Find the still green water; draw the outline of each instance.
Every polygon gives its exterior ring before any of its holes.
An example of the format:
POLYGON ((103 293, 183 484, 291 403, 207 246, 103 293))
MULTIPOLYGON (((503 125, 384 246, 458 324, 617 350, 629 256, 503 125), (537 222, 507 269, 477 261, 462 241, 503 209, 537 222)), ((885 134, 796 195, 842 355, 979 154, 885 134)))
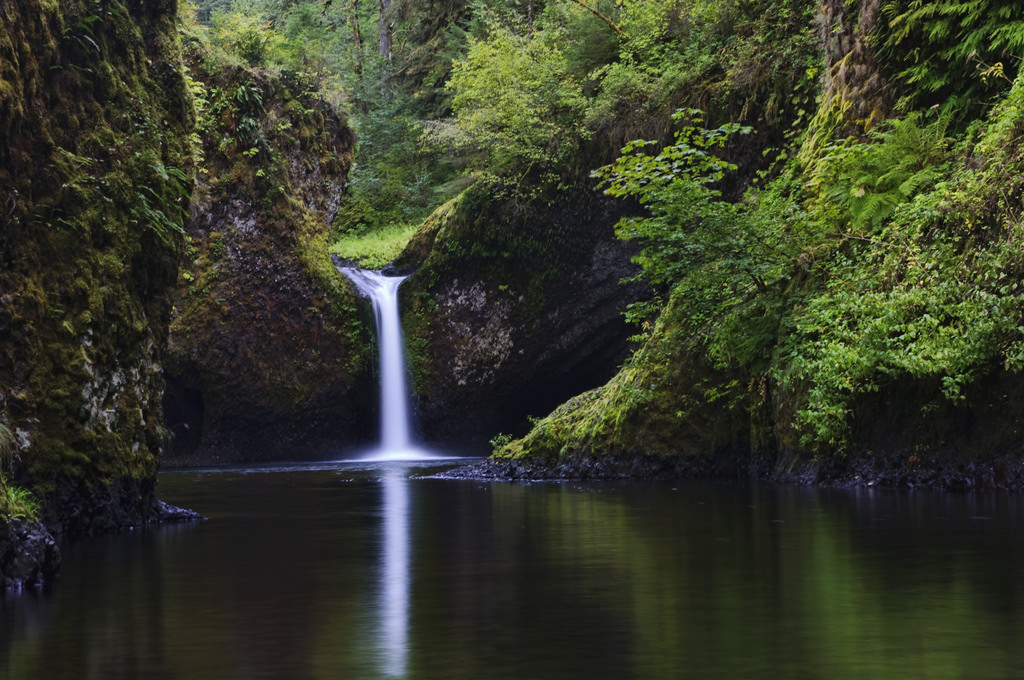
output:
POLYGON ((420 478, 435 469, 409 463, 173 472, 161 475, 161 498, 205 513, 210 521, 82 541, 65 547, 63 577, 51 590, 5 597, 0 612, 0 679, 352 679, 393 677, 447 680, 610 678, 1018 678, 1024 673, 1024 508, 1018 496, 828 490, 700 483, 504 483, 420 478))

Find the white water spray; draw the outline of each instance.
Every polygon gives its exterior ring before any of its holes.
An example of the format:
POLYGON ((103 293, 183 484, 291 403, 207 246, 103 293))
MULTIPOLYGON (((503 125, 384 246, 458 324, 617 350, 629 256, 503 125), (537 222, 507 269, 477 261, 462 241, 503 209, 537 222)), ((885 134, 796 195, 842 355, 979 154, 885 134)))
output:
POLYGON ((411 436, 409 394, 407 385, 401 325, 398 307, 398 288, 407 277, 385 276, 379 272, 352 268, 341 268, 342 272, 353 281, 359 290, 371 299, 375 314, 379 348, 380 395, 380 448, 372 458, 383 460, 414 460, 432 457, 429 453, 413 446, 411 436))

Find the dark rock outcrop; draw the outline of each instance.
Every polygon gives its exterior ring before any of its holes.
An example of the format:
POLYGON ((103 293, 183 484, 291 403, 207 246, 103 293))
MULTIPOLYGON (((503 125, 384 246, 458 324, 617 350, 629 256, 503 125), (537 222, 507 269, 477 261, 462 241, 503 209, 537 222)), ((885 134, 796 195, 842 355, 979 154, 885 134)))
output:
MULTIPOLYGON (((370 330, 350 285, 327 258, 327 231, 343 193, 354 142, 352 133, 335 110, 287 73, 276 77, 264 71, 237 67, 207 72, 208 87, 224 98, 222 115, 212 122, 203 141, 208 170, 197 188, 192 217, 185 226, 191 244, 182 263, 166 373, 168 383, 165 410, 173 441, 169 464, 266 460, 325 455, 371 438, 372 418, 366 411, 371 378, 367 369, 370 330)), ((193 48, 194 70, 205 74, 201 50, 193 48)))
POLYGON ((487 441, 500 432, 521 434, 528 425, 527 416, 542 414, 564 399, 607 379, 627 354, 630 328, 622 316, 628 303, 645 295, 643 287, 620 283, 636 272, 630 258, 636 250, 614 237, 613 226, 625 211, 585 186, 578 195, 563 194, 551 204, 525 202, 500 196, 500 188, 482 183, 472 187, 425 226, 430 239, 415 238, 410 249, 427 254, 424 264, 403 287, 404 323, 413 358, 418 412, 425 438, 451 449, 480 454, 488 451, 487 441))
POLYGON ((38 587, 51 582, 58 575, 61 559, 60 551, 53 537, 42 524, 17 518, 0 524, 0 587, 6 590, 21 590, 25 588, 38 587))

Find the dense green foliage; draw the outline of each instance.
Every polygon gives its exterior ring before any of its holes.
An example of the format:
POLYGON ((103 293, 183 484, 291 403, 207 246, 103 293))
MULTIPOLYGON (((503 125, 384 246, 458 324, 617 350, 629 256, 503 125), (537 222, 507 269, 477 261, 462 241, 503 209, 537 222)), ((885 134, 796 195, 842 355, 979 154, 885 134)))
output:
MULTIPOLYGON (((1021 95, 1024 85, 1015 68, 1024 53, 1013 3, 889 3, 870 30, 870 43, 887 56, 888 86, 866 67, 841 76, 864 81, 825 91, 815 117, 789 107, 793 141, 781 146, 780 163, 738 198, 722 194, 738 164, 729 162, 728 125, 706 130, 692 119, 664 149, 654 141, 631 141, 616 162, 597 171, 610 195, 637 197, 649 213, 619 222, 619 236, 641 241, 643 277, 671 289, 671 301, 643 347, 610 384, 563 406, 523 440, 501 448, 502 455, 561 455, 639 450, 688 451, 694 447, 678 440, 701 422, 718 422, 710 431, 688 433, 711 451, 726 444, 804 451, 817 455, 854 450, 856 416, 897 384, 914 384, 921 414, 948 407, 968 409, 979 377, 1020 372, 1024 332, 1020 235, 1021 95), (898 94, 900 115, 878 125, 878 118, 842 121, 862 108, 840 97, 876 98, 875 87, 889 87, 898 94), (738 407, 747 413, 749 435, 722 435, 738 407), (677 435, 675 440, 646 431, 653 427, 677 435)), ((772 48, 786 52, 803 39, 791 34, 772 48)), ((634 309, 636 319, 649 323, 649 308, 634 309)))
POLYGON ((285 2, 278 0, 238 0, 234 2, 200 2, 197 9, 209 14, 212 42, 244 64, 286 73, 325 94, 333 105, 345 108, 359 140, 355 162, 349 174, 349 190, 335 220, 335 231, 351 240, 359 236, 395 226, 401 229, 421 220, 453 192, 445 186, 452 177, 452 168, 439 153, 418 143, 421 132, 418 123, 438 107, 446 111, 446 96, 437 102, 450 61, 436 52, 443 45, 464 41, 464 33, 449 24, 464 11, 464 2, 443 3, 439 6, 419 7, 419 3, 398 3, 388 11, 383 25, 402 24, 385 34, 410 37, 413 42, 393 38, 390 53, 380 52, 381 11, 377 3, 353 1, 326 3, 316 0, 285 2), (437 82, 435 88, 414 77, 423 78, 437 82), (429 51, 420 41, 430 43, 429 51))
POLYGON ((975 109, 978 104, 989 103, 1015 79, 1024 47, 1024 6, 1011 0, 987 0, 922 2, 918 0, 888 0, 881 9, 887 25, 878 37, 881 54, 890 60, 904 86, 903 90, 904 106, 925 108, 934 104, 946 113, 959 109, 975 109))
MULTIPOLYGON (((686 120, 691 124, 676 133, 676 143, 665 147, 654 157, 644 152, 646 148, 658 145, 653 141, 633 141, 623 148, 623 156, 611 165, 600 168, 595 173, 606 185, 605 193, 618 197, 635 197, 649 209, 649 216, 624 218, 617 225, 618 236, 625 240, 639 240, 645 246, 636 260, 643 268, 642 276, 656 285, 674 285, 689 278, 689 302, 696 316, 705 314, 710 304, 724 295, 740 295, 750 284, 764 290, 767 271, 760 271, 769 261, 758 259, 762 235, 756 233, 737 205, 721 200, 721 192, 712 186, 738 167, 715 156, 714 150, 725 145, 731 134, 751 132, 735 124, 726 124, 712 131, 696 126, 701 123, 700 111, 677 111, 676 120, 686 120)), ((635 320, 641 321, 648 310, 644 304, 632 309, 635 320)))
POLYGON ((472 151, 480 170, 520 182, 528 177, 536 183, 557 182, 560 175, 570 169, 586 136, 582 126, 586 103, 580 84, 574 78, 559 46, 563 38, 557 31, 546 31, 533 38, 523 38, 506 28, 497 26, 486 41, 473 42, 465 61, 457 63, 448 85, 454 93, 453 108, 456 115, 458 136, 454 142, 472 151))
MULTIPOLYGON (((609 195, 635 199, 646 212, 620 221, 617 234, 640 244, 641 278, 661 290, 663 303, 637 303, 631 312, 651 344, 628 364, 632 382, 644 383, 647 370, 664 371, 654 391, 609 387, 589 414, 630 412, 643 402, 687 419, 695 406, 755 411, 772 402, 775 410, 754 440, 815 451, 848 451, 856 411, 897 381, 910 379, 932 395, 922 407, 962 403, 978 376, 1020 369, 1019 259, 1016 254, 1018 64, 1024 52, 1021 10, 1013 3, 992 1, 771 3, 698 0, 397 3, 391 15, 356 2, 329 4, 318 16, 335 18, 330 30, 303 5, 262 1, 232 7, 257 9, 283 40, 242 40, 254 57, 277 51, 279 63, 300 64, 300 42, 335 45, 349 71, 316 77, 336 83, 339 99, 348 103, 362 138, 349 196, 335 226, 351 238, 415 220, 469 182, 480 183, 463 210, 483 193, 523 215, 592 186, 591 172, 609 195), (679 381, 700 377, 703 398, 666 379, 673 355, 687 357, 679 381)), ((504 254, 491 265, 500 273, 510 256, 546 261, 545 250, 559 249, 558 234, 510 233, 521 220, 509 217, 474 235, 449 236, 444 248, 465 260, 504 254)), ((245 37, 245 22, 215 13, 214 23, 245 37)))
POLYGON ((703 106, 717 119, 749 119, 763 109, 771 122, 764 135, 782 135, 788 106, 796 116, 809 115, 815 70, 810 26, 814 8, 792 0, 779 9, 756 4, 674 0, 614 2, 459 0, 380 3, 261 0, 237 0, 231 3, 206 0, 199 9, 208 10, 216 37, 251 64, 309 74, 347 108, 360 141, 347 195, 335 222, 335 232, 352 237, 417 222, 482 174, 498 177, 507 192, 536 198, 562 187, 578 186, 595 166, 610 160, 615 149, 638 133, 661 139, 669 133, 672 112, 681 105, 703 106), (768 55, 763 46, 784 35, 784 53, 768 55))
MULTIPOLYGON (((965 389, 979 374, 996 370, 1019 372, 1024 326, 1021 302, 1021 252, 1019 243, 1020 187, 1016 177, 1021 160, 1016 138, 1022 125, 1020 103, 1024 85, 1020 80, 983 123, 976 138, 931 140, 916 156, 906 149, 907 128, 916 127, 912 118, 898 122, 875 140, 869 153, 878 160, 899 153, 905 162, 852 165, 857 174, 870 170, 868 186, 856 184, 854 193, 883 191, 892 205, 886 219, 859 220, 856 207, 821 202, 814 217, 842 230, 820 245, 828 247, 818 266, 821 284, 792 315, 793 331, 785 340, 775 374, 782 384, 805 394, 795 425, 806 443, 843 445, 855 399, 903 377, 936 382, 935 398, 963 401, 965 389), (960 144, 957 162, 943 148, 960 144), (919 164, 912 174, 906 164, 919 164)), ((935 135, 917 128, 911 135, 935 135)))

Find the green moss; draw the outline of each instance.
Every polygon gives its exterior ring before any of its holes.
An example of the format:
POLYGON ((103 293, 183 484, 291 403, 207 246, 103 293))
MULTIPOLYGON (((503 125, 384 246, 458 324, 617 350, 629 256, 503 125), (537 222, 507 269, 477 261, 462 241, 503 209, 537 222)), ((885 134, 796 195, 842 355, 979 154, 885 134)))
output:
POLYGON ((189 134, 192 118, 180 72, 181 57, 172 19, 164 15, 174 4, 148 7, 74 1, 67 3, 47 2, 21 12, 8 8, 0 32, 0 89, 17 97, 0 96, 0 125, 10 142, 0 153, 0 199, 8 206, 0 233, 0 250, 6 254, 0 270, 0 288, 10 295, 0 311, 6 333, 0 341, 10 353, 0 360, 0 393, 7 396, 0 417, 23 433, 14 474, 31 482, 33 490, 52 490, 61 476, 107 484, 121 477, 153 477, 161 447, 146 433, 158 423, 127 404, 139 391, 157 402, 161 381, 152 366, 165 342, 170 291, 191 180, 189 134), (82 392, 104 391, 107 407, 119 413, 116 430, 88 417, 82 392))
POLYGON ((582 455, 626 454, 671 457, 708 457, 723 449, 749 447, 749 429, 735 427, 747 421, 751 402, 746 396, 735 402, 724 398, 738 383, 738 375, 714 368, 693 348, 689 338, 692 330, 685 321, 685 313, 671 303, 659 320, 649 339, 606 385, 573 398, 536 423, 525 437, 510 442, 495 451, 496 458, 539 459, 551 462, 582 455))

